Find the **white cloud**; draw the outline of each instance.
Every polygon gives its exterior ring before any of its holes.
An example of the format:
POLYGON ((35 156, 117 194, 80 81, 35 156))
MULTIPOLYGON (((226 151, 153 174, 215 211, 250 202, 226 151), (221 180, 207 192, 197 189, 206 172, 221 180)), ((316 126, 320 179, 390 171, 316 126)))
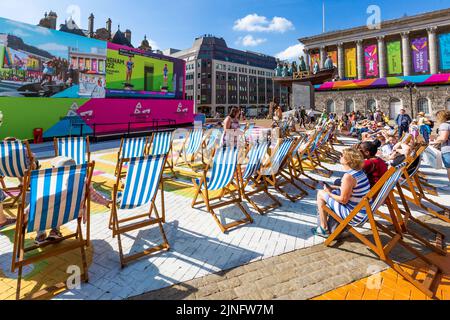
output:
POLYGON ((264 16, 259 16, 257 13, 247 15, 243 18, 236 20, 233 28, 235 31, 258 32, 270 32, 283 33, 287 31, 295 29, 293 23, 287 19, 283 17, 274 17, 270 20, 264 16))
POLYGON ((67 51, 69 47, 55 43, 45 43, 47 44, 42 44, 38 46, 38 48, 43 50, 50 51, 67 51))
POLYGON ((49 29, 32 25, 31 25, 24 23, 11 20, 7 20, 6 23, 17 28, 16 30, 19 30, 24 32, 25 34, 25 31, 32 32, 36 32, 46 36, 51 35, 51 31, 49 29))
POLYGON ((275 55, 275 57, 281 60, 285 60, 292 61, 298 59, 299 56, 304 56, 304 51, 303 53, 304 45, 302 44, 298 44, 289 47, 283 51, 275 55))
POLYGON ((27 33, 21 29, 17 29, 13 30, 12 34, 18 37, 26 37, 31 36, 29 35, 31 34, 27 33))
POLYGON ((160 48, 156 41, 153 40, 149 38, 147 38, 148 41, 153 50, 159 50, 160 48))
POLYGON ((255 38, 251 35, 247 35, 244 37, 239 37, 236 43, 236 44, 245 46, 246 47, 255 47, 267 41, 267 39, 261 38, 255 38))

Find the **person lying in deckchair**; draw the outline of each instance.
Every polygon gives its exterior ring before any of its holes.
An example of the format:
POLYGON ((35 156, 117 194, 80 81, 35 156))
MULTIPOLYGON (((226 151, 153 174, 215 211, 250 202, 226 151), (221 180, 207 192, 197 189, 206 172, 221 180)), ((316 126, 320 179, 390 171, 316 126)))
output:
MULTIPOLYGON (((332 230, 335 223, 334 219, 330 218, 323 208, 326 203, 337 215, 344 219, 347 217, 363 198, 367 195, 370 190, 370 184, 368 179, 363 170, 364 160, 362 153, 358 150, 349 148, 344 150, 340 162, 343 168, 346 173, 342 179, 342 183, 339 188, 331 187, 326 184, 324 190, 319 191, 317 198, 318 210, 320 221, 320 225, 316 228, 312 229, 313 234, 322 237, 327 238, 332 230)), ((351 224, 354 225, 360 225, 368 218, 364 209, 357 214, 351 224)))

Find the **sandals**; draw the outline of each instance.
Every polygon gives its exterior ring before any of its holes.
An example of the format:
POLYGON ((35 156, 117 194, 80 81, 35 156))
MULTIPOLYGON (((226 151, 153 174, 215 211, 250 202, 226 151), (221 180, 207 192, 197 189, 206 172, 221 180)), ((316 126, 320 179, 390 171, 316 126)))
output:
POLYGON ((8 218, 7 217, 6 222, 5 222, 0 225, 0 231, 1 231, 6 228, 14 224, 16 224, 17 219, 8 218))
POLYGON ((37 245, 39 245, 47 241, 47 237, 45 232, 40 234, 35 238, 34 243, 37 245))
POLYGON ((320 225, 319 227, 311 229, 312 233, 316 236, 318 236, 324 238, 328 238, 330 235, 327 230, 323 229, 320 225))
POLYGON ((51 232, 50 232, 48 237, 45 239, 48 241, 55 241, 60 240, 63 236, 61 232, 57 230, 51 230, 51 232))

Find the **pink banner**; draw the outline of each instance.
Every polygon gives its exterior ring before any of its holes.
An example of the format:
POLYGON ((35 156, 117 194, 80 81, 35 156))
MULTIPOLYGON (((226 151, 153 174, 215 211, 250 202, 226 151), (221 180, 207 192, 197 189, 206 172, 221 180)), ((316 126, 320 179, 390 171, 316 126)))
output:
POLYGON ((371 45, 366 47, 365 47, 364 51, 365 55, 365 63, 366 77, 370 78, 373 77, 378 77, 379 73, 378 62, 378 49, 377 45, 371 45))
POLYGON ((138 131, 150 128, 154 126, 170 126, 189 123, 193 123, 194 119, 194 106, 193 101, 187 100, 175 100, 123 99, 91 99, 78 109, 77 112, 88 126, 89 125, 96 134, 104 134, 116 132, 138 131))

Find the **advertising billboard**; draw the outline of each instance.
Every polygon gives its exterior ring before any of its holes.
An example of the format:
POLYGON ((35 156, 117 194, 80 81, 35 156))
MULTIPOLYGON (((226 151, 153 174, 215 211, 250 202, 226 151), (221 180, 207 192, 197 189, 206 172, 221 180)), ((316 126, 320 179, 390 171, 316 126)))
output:
POLYGON ((0 69, 0 96, 21 97, 99 98, 105 98, 106 71, 98 67, 106 64, 106 42, 98 40, 27 24, 6 19, 0 17, 0 69))
POLYGON ((328 51, 327 54, 331 58, 333 62, 333 66, 336 67, 337 67, 338 59, 337 51, 335 50, 331 50, 333 51, 328 51))
POLYGON ((314 70, 314 66, 317 61, 320 67, 321 62, 320 53, 313 53, 315 54, 310 54, 310 71, 313 72, 314 70))
POLYGON ((411 42, 412 56, 414 72, 417 73, 429 73, 429 64, 428 59, 429 61, 428 48, 428 37, 423 37, 421 38, 417 38, 412 40, 411 42))

